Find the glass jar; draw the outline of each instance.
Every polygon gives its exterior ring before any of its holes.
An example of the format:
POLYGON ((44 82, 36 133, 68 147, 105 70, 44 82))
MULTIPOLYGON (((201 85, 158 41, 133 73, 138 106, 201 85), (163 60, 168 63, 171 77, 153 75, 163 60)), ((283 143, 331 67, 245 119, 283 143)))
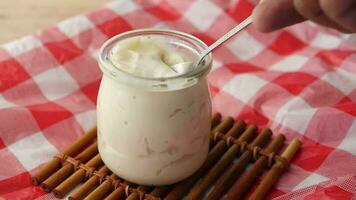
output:
POLYGON ((97 105, 98 129, 98 146, 101 157, 109 169, 122 178, 135 183, 145 185, 163 185, 175 183, 186 178, 194 173, 203 163, 207 157, 209 146, 209 135, 211 124, 211 106, 210 95, 206 76, 211 67, 212 60, 211 55, 206 57, 204 64, 195 69, 179 75, 166 78, 152 78, 140 77, 121 70, 112 63, 109 58, 111 50, 117 43, 131 37, 153 35, 163 36, 172 45, 182 51, 193 54, 196 59, 200 52, 207 47, 202 41, 191 35, 184 33, 170 30, 148 29, 142 29, 117 35, 104 43, 100 51, 99 62, 103 75, 100 87, 97 105))

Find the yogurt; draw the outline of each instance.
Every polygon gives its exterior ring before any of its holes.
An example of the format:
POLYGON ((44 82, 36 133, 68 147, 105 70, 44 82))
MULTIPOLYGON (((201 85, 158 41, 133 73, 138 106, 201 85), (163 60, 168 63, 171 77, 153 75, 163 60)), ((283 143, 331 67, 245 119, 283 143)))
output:
POLYGON ((127 39, 116 44, 113 48, 109 59, 114 63, 114 65, 124 71, 141 77, 160 78, 165 78, 174 76, 192 70, 193 65, 186 65, 189 67, 183 69, 178 66, 186 66, 184 65, 178 65, 189 62, 192 63, 191 56, 185 55, 177 49, 170 45, 163 36, 151 35, 146 36, 139 36, 127 39))
POLYGON ((108 168, 122 178, 135 183, 145 185, 163 185, 175 183, 186 178, 194 173, 204 162, 208 153, 211 111, 210 95, 206 78, 206 73, 210 70, 211 61, 200 71, 196 74, 188 75, 192 68, 182 69, 172 69, 177 64, 187 62, 193 62, 199 52, 206 46, 196 38, 179 32, 158 30, 140 30, 116 36, 103 45, 101 53, 99 63, 104 74, 100 87, 97 105, 98 121, 98 146, 101 157, 108 168), (173 83, 174 87, 170 87, 173 83))

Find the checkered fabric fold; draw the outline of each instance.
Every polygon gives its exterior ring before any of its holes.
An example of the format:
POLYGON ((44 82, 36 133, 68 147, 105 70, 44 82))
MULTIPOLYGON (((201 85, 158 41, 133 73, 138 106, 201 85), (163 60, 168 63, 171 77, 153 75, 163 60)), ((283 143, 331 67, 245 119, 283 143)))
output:
MULTIPOLYGON (((77 16, 61 22, 55 26, 6 44, 0 47, 0 198, 9 199, 53 199, 52 194, 45 194, 39 187, 30 185, 30 176, 39 166, 96 124, 96 114, 95 109, 97 93, 102 75, 96 60, 99 48, 104 41, 115 35, 132 29, 149 28, 167 28, 183 31, 194 35, 210 44, 250 14, 253 8, 252 0, 197 0, 191 1, 169 0, 119 0, 111 3, 90 13, 77 16)), ((269 127, 276 133, 285 133, 288 139, 296 137, 301 139, 303 143, 302 149, 294 160, 289 170, 277 184, 268 198, 285 199, 356 199, 356 44, 346 40, 345 36, 309 23, 304 23, 274 33, 262 34, 250 27, 236 36, 214 52, 214 63, 209 78, 214 110, 220 112, 225 116, 232 116, 239 120, 257 124, 260 128, 269 127)))

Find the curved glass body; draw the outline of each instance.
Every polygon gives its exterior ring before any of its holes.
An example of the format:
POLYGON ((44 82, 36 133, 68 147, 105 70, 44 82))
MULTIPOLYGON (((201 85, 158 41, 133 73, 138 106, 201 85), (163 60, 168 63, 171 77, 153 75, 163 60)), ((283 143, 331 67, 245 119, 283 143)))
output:
POLYGON ((194 173, 204 162, 208 153, 211 112, 211 104, 209 90, 206 75, 211 67, 211 56, 206 57, 205 64, 194 70, 177 76, 166 78, 150 78, 138 77, 120 70, 111 63, 109 57, 111 48, 116 44, 124 39, 141 35, 158 35, 166 37, 170 43, 198 55, 207 45, 191 35, 174 31, 145 29, 143 30, 133 31, 118 35, 109 40, 102 46, 99 59, 99 65, 104 74, 101 82, 97 104, 98 124, 98 146, 101 157, 108 168, 121 177, 138 184, 149 185, 163 185, 175 183, 186 178, 194 173))

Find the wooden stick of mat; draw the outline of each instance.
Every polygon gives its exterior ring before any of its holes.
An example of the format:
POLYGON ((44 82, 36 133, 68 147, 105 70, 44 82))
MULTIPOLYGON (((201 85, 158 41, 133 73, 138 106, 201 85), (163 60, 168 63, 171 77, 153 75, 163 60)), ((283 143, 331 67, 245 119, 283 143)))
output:
POLYGON ((88 200, 101 200, 105 198, 114 188, 113 187, 112 181, 110 179, 116 180, 119 178, 114 174, 111 175, 109 180, 106 180, 102 183, 93 191, 84 199, 88 200))
MULTIPOLYGON (((125 195, 125 188, 122 186, 120 186, 118 187, 105 198, 105 200, 115 200, 123 198, 125 195)), ((133 184, 127 181, 125 181, 124 180, 123 185, 132 186, 133 186, 133 184)))
POLYGON ((212 116, 211 125, 211 130, 213 130, 219 123, 220 125, 221 119, 222 117, 220 113, 216 113, 212 116))
POLYGON ((141 192, 140 193, 134 192, 129 195, 126 199, 127 200, 131 200, 144 199, 144 195, 145 193, 150 191, 151 189, 151 187, 146 186, 142 186, 143 185, 139 186, 136 190, 141 192))
POLYGON ((249 163, 252 157, 252 152, 250 151, 245 151, 238 159, 238 160, 230 165, 217 181, 215 185, 214 184, 214 189, 210 192, 207 198, 207 200, 217 200, 221 198, 227 191, 244 170, 249 163))
MULTIPOLYGON (((47 192, 51 191, 62 182, 76 170, 75 167, 77 167, 73 164, 67 161, 62 167, 48 178, 42 183, 41 182, 41 187, 47 192)), ((93 157, 98 154, 98 150, 96 144, 96 142, 92 144, 82 152, 75 157, 74 160, 76 162, 78 167, 80 163, 86 162, 93 157)))
MULTIPOLYGON (((212 133, 216 132, 220 132, 225 133, 232 128, 232 127, 234 123, 234 119, 232 117, 228 117, 224 120, 211 131, 212 133)), ((209 140, 209 146, 210 148, 214 146, 215 144, 214 137, 210 137, 209 140)))
POLYGON ((298 139, 294 139, 288 146, 284 152, 282 153, 281 158, 283 158, 287 161, 284 163, 277 161, 262 180, 261 182, 253 193, 249 198, 251 200, 261 200, 265 198, 267 193, 275 184, 276 183, 283 172, 287 167, 288 164, 296 153, 300 147, 301 143, 298 139))
POLYGON ((101 167, 97 174, 99 175, 95 175, 90 178, 77 190, 69 197, 69 200, 79 200, 83 199, 91 192, 92 192, 99 183, 100 179, 100 177, 103 178, 111 171, 105 166, 104 166, 102 167, 101 167))
POLYGON ((53 192, 56 197, 58 198, 62 198, 72 190, 72 189, 83 181, 87 174, 88 173, 84 168, 85 167, 89 168, 87 169, 92 169, 92 173, 94 171, 96 167, 103 164, 103 163, 99 154, 97 155, 86 163, 85 166, 82 168, 80 168, 68 178, 61 183, 60 185, 55 188, 53 192))
MULTIPOLYGON (((165 198, 165 200, 177 200, 181 199, 190 188, 195 184, 197 180, 209 170, 216 162, 227 149, 228 148, 225 141, 224 140, 220 140, 217 145, 216 145, 210 150, 208 154, 207 159, 204 163, 195 174, 181 182, 176 185, 173 189, 165 198)), ((227 123, 222 123, 216 127, 213 131, 214 132, 220 132, 224 133, 223 131, 227 129, 222 126, 223 125, 227 123)), ((230 136, 236 135, 239 133, 233 132, 229 132, 230 136)), ((253 132, 258 128, 254 127, 254 129, 250 127, 249 131, 253 131, 253 132)), ((240 126, 244 126, 245 122, 240 122, 240 126)), ((241 130, 243 129, 236 128, 236 131, 241 130)), ((229 118, 225 120, 234 120, 229 118)))
MULTIPOLYGON (((96 134, 97 132, 96 128, 94 128, 76 140, 73 144, 66 148, 61 152, 61 154, 69 156, 74 156, 80 152, 83 148, 89 144, 96 138, 96 134)), ((41 183, 61 167, 61 159, 57 157, 54 157, 54 158, 42 167, 32 176, 31 180, 34 185, 38 185, 41 183)))
MULTIPOLYGON (((240 149, 240 146, 233 144, 227 151, 213 167, 208 172, 198 184, 196 184, 186 198, 188 200, 194 200, 198 199, 202 196, 206 189, 208 189, 211 184, 215 182, 215 181, 224 170, 233 160, 237 155, 240 149)), ((238 140, 238 141, 243 142, 250 142, 253 137, 254 137, 254 133, 256 129, 255 126, 250 126, 247 130, 238 140)), ((257 145, 259 146, 267 142, 271 135, 271 131, 266 131, 261 134, 253 141, 253 146, 257 145)))
MULTIPOLYGON (((257 160, 248 171, 245 172, 233 185, 230 189, 225 199, 228 200, 235 200, 242 199, 243 197, 256 181, 257 178, 261 175, 265 168, 267 164, 268 160, 268 158, 264 156, 260 156, 257 160)), ((280 134, 272 141, 268 147, 267 146, 266 152, 271 153, 276 151, 280 149, 283 144, 285 137, 284 136, 280 134)))

